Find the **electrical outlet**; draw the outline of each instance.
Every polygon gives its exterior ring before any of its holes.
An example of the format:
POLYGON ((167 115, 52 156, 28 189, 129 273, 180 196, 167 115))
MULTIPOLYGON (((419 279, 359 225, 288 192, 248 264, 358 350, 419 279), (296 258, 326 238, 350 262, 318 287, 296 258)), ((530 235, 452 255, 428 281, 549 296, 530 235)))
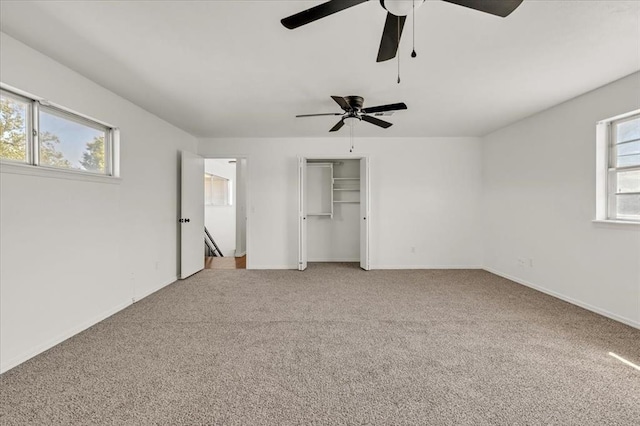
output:
POLYGON ((155 270, 159 270, 160 263, 161 262, 157 261, 155 263, 155 270))
POLYGON ((523 268, 525 267, 527 263, 525 259, 523 258, 517 258, 517 263, 518 267, 523 268))
POLYGON ((529 259, 529 267, 532 267, 530 268, 534 267, 534 262, 533 258, 529 258, 528 261, 529 259))
POLYGON ((416 251, 415 247, 412 246, 411 249, 411 253, 414 253, 414 255, 416 251))

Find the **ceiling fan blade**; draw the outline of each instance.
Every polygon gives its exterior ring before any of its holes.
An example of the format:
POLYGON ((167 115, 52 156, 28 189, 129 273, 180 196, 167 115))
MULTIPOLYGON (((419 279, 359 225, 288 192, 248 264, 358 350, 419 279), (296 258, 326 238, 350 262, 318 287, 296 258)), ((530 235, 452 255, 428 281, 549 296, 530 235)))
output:
POLYGON ((321 113, 319 114, 312 114, 296 115, 296 118, 307 117, 326 116, 339 116, 344 114, 342 113, 321 113))
POLYGON ((330 132, 334 132, 337 131, 343 127, 345 123, 344 124, 344 119, 341 119, 330 131, 330 132))
POLYGON ((307 24, 341 11, 365 2, 369 0, 332 0, 327 2, 306 10, 285 18, 280 21, 287 29, 294 29, 307 24))
POLYGON ((444 1, 462 6, 501 17, 505 17, 510 14, 521 4, 523 0, 444 0, 444 1))
POLYGON ((381 62, 389 60, 395 57, 398 49, 400 37, 402 33, 406 19, 406 16, 396 16, 388 12, 377 58, 377 62, 381 62))
POLYGON ((334 101, 339 104, 340 107, 345 111, 349 111, 351 108, 349 104, 345 98, 338 96, 331 96, 334 101))
POLYGON ((404 110, 408 109, 405 103, 394 103, 396 104, 391 104, 372 107, 363 109, 362 112, 366 114, 382 112, 391 111, 404 110))
POLYGON ((362 115, 362 120, 386 129, 392 126, 392 123, 387 122, 374 117, 369 116, 365 115, 362 115))

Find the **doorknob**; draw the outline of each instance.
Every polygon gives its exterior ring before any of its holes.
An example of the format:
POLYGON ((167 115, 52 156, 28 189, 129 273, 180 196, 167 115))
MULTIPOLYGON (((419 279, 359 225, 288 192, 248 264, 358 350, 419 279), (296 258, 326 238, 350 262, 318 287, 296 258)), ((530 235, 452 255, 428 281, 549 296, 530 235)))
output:
POLYGON ((190 219, 188 218, 184 219, 186 218, 182 218, 178 221, 181 223, 185 223, 190 222, 190 219))

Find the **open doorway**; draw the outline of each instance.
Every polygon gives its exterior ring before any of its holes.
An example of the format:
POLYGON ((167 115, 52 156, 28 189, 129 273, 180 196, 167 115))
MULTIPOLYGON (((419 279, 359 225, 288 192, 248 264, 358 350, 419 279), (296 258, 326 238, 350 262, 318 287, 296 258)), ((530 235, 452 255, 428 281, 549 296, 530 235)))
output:
POLYGON ((204 160, 204 189, 205 259, 205 269, 246 269, 246 159, 232 158, 209 158, 204 160))

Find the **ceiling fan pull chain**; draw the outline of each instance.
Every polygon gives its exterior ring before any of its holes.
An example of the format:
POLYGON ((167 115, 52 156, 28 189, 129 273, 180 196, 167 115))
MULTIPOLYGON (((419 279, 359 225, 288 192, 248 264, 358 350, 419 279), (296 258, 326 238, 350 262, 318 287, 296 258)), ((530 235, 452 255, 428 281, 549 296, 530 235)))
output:
POLYGON ((411 55, 412 59, 413 58, 417 57, 417 54, 415 50, 415 0, 413 0, 412 4, 412 8, 413 8, 412 12, 413 18, 412 16, 413 22, 412 26, 413 34, 413 49, 411 55))
POLYGON ((350 153, 352 153, 354 149, 354 127, 352 124, 350 127, 350 153))

